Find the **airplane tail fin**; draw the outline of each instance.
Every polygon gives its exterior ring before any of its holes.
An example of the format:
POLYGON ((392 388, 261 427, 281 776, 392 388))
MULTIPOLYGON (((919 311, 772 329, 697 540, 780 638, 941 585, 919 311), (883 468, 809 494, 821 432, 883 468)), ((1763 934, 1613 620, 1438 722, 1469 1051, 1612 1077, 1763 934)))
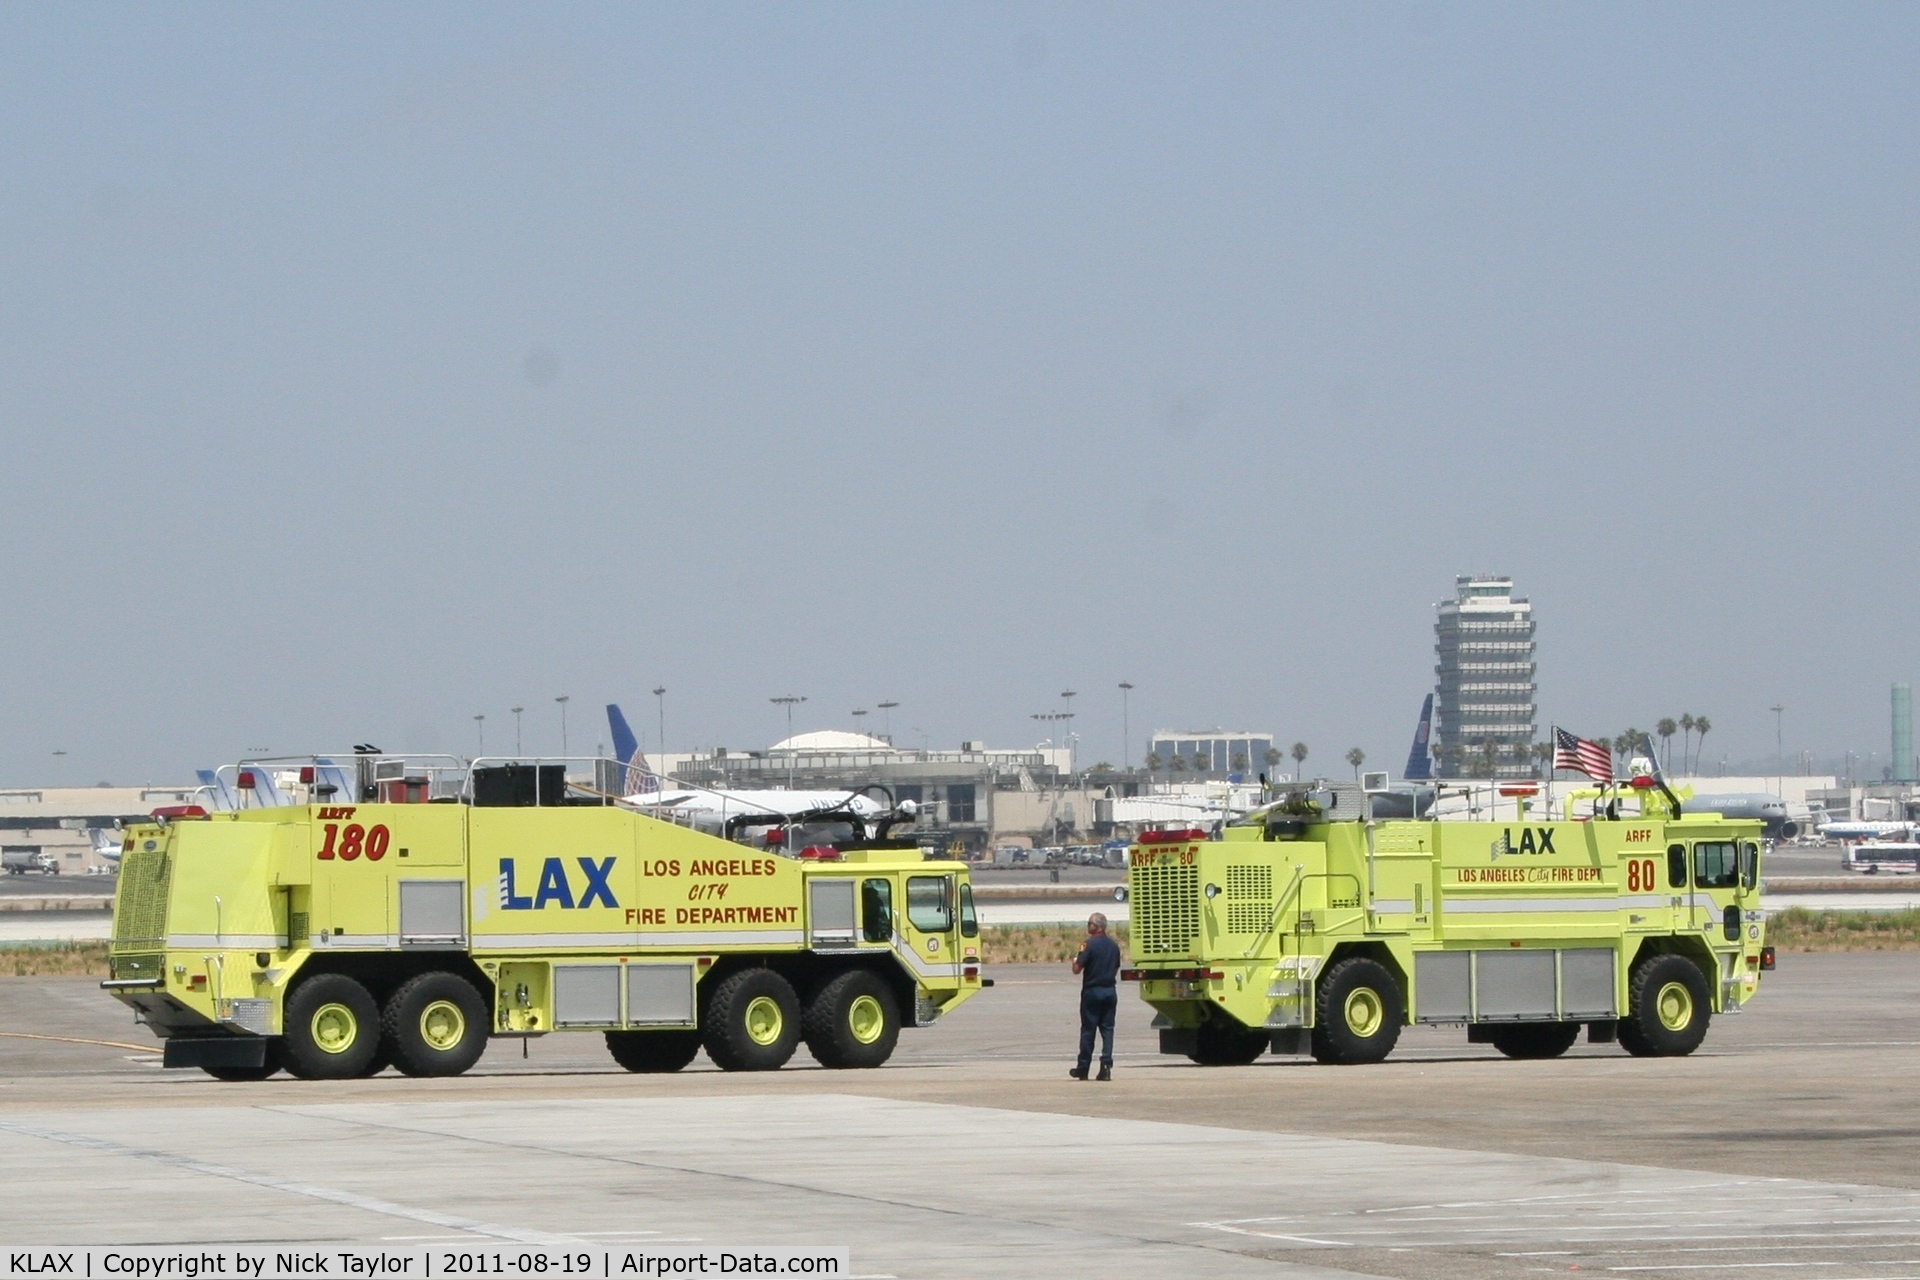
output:
POLYGON ((607 704, 606 708, 616 759, 626 767, 622 793, 628 795, 657 793, 661 788, 660 780, 648 764, 640 748, 637 738, 617 704, 607 704))
POLYGON ((616 760, 624 764, 630 763, 639 752, 639 744, 623 713, 617 704, 607 704, 606 708, 616 760))
POLYGON ((1426 695, 1410 751, 1408 762, 1402 774, 1403 778, 1410 781, 1423 781, 1432 779, 1431 760, 1429 749, 1434 696, 1430 693, 1426 695))

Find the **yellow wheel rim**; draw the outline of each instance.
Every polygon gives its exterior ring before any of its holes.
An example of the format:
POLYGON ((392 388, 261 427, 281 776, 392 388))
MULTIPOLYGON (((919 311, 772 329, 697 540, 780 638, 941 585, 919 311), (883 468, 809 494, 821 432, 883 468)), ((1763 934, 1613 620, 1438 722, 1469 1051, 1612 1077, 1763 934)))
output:
POLYGON ((1675 981, 1665 984, 1659 991, 1656 1000, 1656 1012, 1662 1026, 1668 1031, 1677 1032, 1686 1029, 1693 1019, 1694 1006, 1691 994, 1684 982, 1675 981))
POLYGON ((420 1036, 431 1049, 444 1052, 456 1048, 465 1037, 466 1023, 464 1015, 456 1004, 447 1000, 437 1000, 430 1003, 420 1016, 420 1036))
POLYGON ((746 1008, 744 1021, 746 1033, 753 1042, 763 1046, 772 1045, 780 1039, 784 1024, 784 1016, 778 1001, 768 996, 761 996, 753 999, 746 1008))
POLYGON ((1385 1007, 1378 993, 1370 988, 1361 987, 1353 991, 1345 1001, 1344 1012, 1347 1026, 1352 1033, 1361 1038, 1369 1038, 1378 1033, 1384 1021, 1385 1007))
POLYGON ((884 1011, 876 998, 870 995, 861 995, 854 1000, 849 1008, 848 1027, 855 1040, 862 1044, 871 1045, 879 1039, 884 1029, 885 1019, 884 1011))
POLYGON ((310 1021, 310 1033, 313 1043, 324 1052, 338 1055, 351 1049, 358 1039, 358 1021, 352 1009, 345 1005, 336 1002, 323 1005, 314 1012, 310 1021))

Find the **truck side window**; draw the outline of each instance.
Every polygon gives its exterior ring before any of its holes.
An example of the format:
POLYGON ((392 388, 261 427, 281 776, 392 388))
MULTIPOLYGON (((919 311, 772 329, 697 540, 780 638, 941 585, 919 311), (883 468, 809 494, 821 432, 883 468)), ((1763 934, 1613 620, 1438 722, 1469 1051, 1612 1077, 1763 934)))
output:
POLYGON ((907 882, 907 914, 912 925, 924 933, 947 933, 953 928, 953 914, 948 892, 949 880, 944 876, 910 876, 907 882))
POLYGON ((960 900, 960 929, 962 936, 971 938, 978 935, 978 924, 974 905, 972 889, 970 883, 961 885, 959 890, 960 900))
POLYGON ((862 886, 862 936, 865 941, 883 943, 890 941, 892 933, 891 882, 885 878, 866 879, 862 886))
POLYGON ((1696 886, 1708 888, 1729 888, 1737 886, 1739 876, 1734 843, 1730 841, 1702 841, 1694 844, 1694 869, 1696 886))
POLYGON ((1673 888, 1684 888, 1687 884, 1687 867, 1686 850, 1684 846, 1676 844, 1669 846, 1667 853, 1667 874, 1669 886, 1673 888))
POLYGON ((1741 883, 1744 888, 1751 890, 1756 886, 1759 860, 1759 850, 1756 844, 1750 841, 1740 844, 1740 867, 1741 883))

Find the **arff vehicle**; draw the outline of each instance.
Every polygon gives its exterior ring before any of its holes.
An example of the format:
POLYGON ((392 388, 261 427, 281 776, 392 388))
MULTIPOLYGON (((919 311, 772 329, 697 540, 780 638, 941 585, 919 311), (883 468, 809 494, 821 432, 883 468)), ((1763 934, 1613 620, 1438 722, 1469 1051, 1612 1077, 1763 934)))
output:
POLYGON ((107 987, 163 1040, 166 1066, 199 1067, 222 1079, 261 1079, 282 1068, 305 1079, 368 1076, 390 1064, 411 1075, 458 1075, 479 1059, 488 1039, 576 1031, 601 1033, 618 1064, 636 1072, 678 1071, 702 1048, 725 1070, 778 1069, 801 1043, 826 1067, 877 1067, 891 1055, 901 1026, 926 1025, 984 987, 968 872, 961 864, 929 860, 890 829, 909 815, 892 808, 875 820, 843 812, 735 818, 724 838, 648 816, 617 800, 625 767, 597 761, 591 786, 563 762, 439 763, 361 753, 338 765, 329 758, 245 764, 222 773, 220 791, 266 802, 225 812, 183 805, 125 829, 107 987))
POLYGON ((1130 850, 1131 965, 1123 974, 1155 1010, 1161 1050, 1208 1065, 1247 1064, 1265 1052, 1310 1053, 1322 1063, 1366 1063, 1386 1058, 1405 1024, 1464 1025, 1470 1042, 1491 1044, 1511 1058, 1541 1058, 1565 1053, 1585 1029, 1591 1043, 1614 1042, 1640 1056, 1688 1054, 1701 1043, 1713 1012, 1738 1013, 1774 961, 1759 903, 1761 824, 1705 813, 1681 815, 1679 801, 1641 791, 1641 816, 1613 819, 1617 802, 1589 820, 1541 820, 1523 812, 1513 821, 1372 821, 1367 794, 1349 783, 1294 790, 1211 839, 1198 830, 1147 833, 1130 850))

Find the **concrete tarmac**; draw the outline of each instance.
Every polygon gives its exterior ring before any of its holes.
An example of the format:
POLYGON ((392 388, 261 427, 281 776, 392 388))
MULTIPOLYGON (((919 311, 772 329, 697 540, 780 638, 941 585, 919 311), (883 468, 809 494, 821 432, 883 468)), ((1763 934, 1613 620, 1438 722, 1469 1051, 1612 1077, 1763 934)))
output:
POLYGON ((460 1079, 230 1084, 159 1067, 151 1036, 89 979, 0 979, 0 1154, 16 1192, 0 1200, 0 1238, 14 1243, 253 1240, 406 1244, 565 1240, 848 1245, 858 1274, 908 1276, 1529 1276, 1578 1268, 1632 1276, 1769 1275, 1920 1277, 1920 1072, 1920 953, 1785 956, 1748 1013, 1716 1019, 1703 1049, 1688 1059, 1636 1060, 1610 1046, 1579 1046, 1562 1060, 1511 1063, 1452 1029, 1410 1029, 1387 1064, 1347 1069, 1271 1057, 1247 1068, 1207 1069, 1157 1054, 1146 1008, 1124 992, 1114 1083, 1070 1082, 1077 987, 1053 966, 996 967, 999 983, 934 1027, 905 1032, 893 1064, 873 1072, 825 1072, 802 1052, 780 1073, 725 1074, 704 1060, 672 1077, 622 1073, 594 1034, 494 1043, 476 1071, 460 1079))

